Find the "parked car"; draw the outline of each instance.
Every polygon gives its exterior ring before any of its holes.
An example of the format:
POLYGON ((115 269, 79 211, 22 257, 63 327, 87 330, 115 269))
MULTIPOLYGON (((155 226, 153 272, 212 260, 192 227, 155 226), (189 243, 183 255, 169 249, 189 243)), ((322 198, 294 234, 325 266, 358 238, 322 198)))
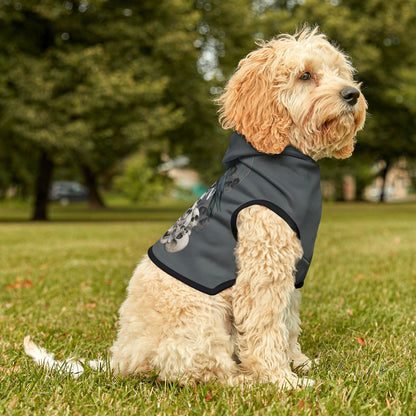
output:
POLYGON ((78 202, 87 201, 89 193, 87 188, 81 184, 77 182, 73 181, 57 181, 53 182, 49 191, 49 200, 59 202, 64 205, 66 205, 71 202, 78 202))

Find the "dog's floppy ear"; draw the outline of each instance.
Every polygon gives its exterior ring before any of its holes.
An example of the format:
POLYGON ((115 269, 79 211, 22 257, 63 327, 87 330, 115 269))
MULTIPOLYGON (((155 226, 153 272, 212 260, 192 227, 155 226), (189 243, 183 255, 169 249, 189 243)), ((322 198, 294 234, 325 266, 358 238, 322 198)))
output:
POLYGON ((292 122, 286 109, 280 101, 279 89, 275 81, 275 73, 273 73, 275 54, 274 50, 267 44, 252 52, 240 61, 238 69, 230 79, 223 93, 217 101, 220 105, 220 121, 224 129, 231 128, 244 135, 249 142, 260 152, 272 154, 279 154, 289 145, 288 131, 292 122))

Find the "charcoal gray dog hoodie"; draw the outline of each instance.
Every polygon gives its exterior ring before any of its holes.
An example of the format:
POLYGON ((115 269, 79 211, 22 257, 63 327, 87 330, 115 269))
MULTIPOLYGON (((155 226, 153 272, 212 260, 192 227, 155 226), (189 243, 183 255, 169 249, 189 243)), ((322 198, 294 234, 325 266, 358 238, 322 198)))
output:
POLYGON ((243 136, 235 132, 231 137, 229 146, 222 162, 227 170, 223 176, 190 208, 179 219, 148 251, 150 259, 162 270, 186 284, 209 295, 214 295, 233 285, 237 278, 237 269, 234 252, 237 243, 238 231, 236 223, 238 214, 242 209, 252 205, 261 205, 270 209, 282 218, 297 235, 301 242, 304 256, 298 261, 293 279, 295 288, 302 287, 311 262, 322 210, 319 165, 312 159, 290 145, 279 155, 271 155, 258 152, 243 136))

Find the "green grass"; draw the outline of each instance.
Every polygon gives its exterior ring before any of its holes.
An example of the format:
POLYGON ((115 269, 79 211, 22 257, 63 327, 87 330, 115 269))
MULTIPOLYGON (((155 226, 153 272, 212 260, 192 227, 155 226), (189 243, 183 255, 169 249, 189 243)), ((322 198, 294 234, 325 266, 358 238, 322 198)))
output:
POLYGON ((329 204, 325 206, 312 267, 302 292, 304 296, 301 312, 304 330, 301 340, 305 353, 322 361, 309 375, 317 381, 316 386, 302 391, 282 392, 272 385, 260 385, 246 390, 210 385, 180 387, 175 384, 160 384, 154 379, 114 379, 110 373, 88 370, 77 380, 64 375, 50 374, 35 366, 22 350, 22 341, 25 335, 33 335, 37 343, 56 354, 57 359, 67 358, 71 354, 88 358, 104 357, 116 335, 117 310, 125 296, 125 289, 136 262, 147 249, 183 211, 184 206, 164 206, 135 209, 122 208, 94 214, 82 206, 54 207, 51 214, 56 221, 46 224, 25 222, 27 207, 0 207, 0 232, 0 414, 21 415, 128 415, 132 414, 221 415, 273 414, 282 415, 416 415, 416 373, 414 363, 416 355, 416 205, 329 204))

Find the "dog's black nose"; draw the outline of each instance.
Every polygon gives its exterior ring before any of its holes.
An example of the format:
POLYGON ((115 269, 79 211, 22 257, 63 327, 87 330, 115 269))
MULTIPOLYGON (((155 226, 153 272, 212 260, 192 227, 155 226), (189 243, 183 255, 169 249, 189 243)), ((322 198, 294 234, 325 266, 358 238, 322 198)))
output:
POLYGON ((345 87, 345 88, 341 90, 340 94, 343 100, 347 102, 349 105, 354 106, 357 102, 360 95, 360 91, 355 88, 351 87, 345 87))

